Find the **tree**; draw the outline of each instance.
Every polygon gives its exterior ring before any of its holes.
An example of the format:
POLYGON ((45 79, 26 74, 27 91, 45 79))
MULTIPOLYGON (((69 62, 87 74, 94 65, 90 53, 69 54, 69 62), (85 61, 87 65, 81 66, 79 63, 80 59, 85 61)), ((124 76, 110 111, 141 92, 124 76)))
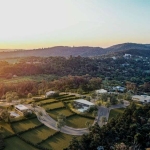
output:
POLYGON ((78 150, 82 147, 79 145, 79 143, 76 137, 73 137, 71 141, 70 140, 70 144, 68 148, 66 149, 69 150, 78 150))
POLYGON ((94 118, 95 117, 97 116, 97 111, 95 109, 92 114, 94 118))
POLYGON ((66 116, 62 114, 59 114, 57 117, 56 127, 60 129, 61 131, 61 129, 66 123, 66 116))
POLYGON ((9 122, 9 112, 7 110, 3 110, 0 114, 1 121, 2 120, 6 121, 4 122, 9 122))
POLYGON ((37 106, 35 102, 32 102, 31 106, 33 107, 34 111, 35 111, 36 106, 37 106))
POLYGON ((91 123, 88 121, 87 120, 85 124, 87 128, 90 128, 91 127, 91 123))
POLYGON ((27 97, 29 98, 32 98, 32 94, 30 93, 29 92, 27 97))
POLYGON ((110 102, 108 102, 104 105, 108 108, 108 113, 109 111, 109 109, 111 106, 110 102))
POLYGON ((101 121, 103 124, 104 126, 107 121, 107 118, 104 116, 102 116, 101 121))

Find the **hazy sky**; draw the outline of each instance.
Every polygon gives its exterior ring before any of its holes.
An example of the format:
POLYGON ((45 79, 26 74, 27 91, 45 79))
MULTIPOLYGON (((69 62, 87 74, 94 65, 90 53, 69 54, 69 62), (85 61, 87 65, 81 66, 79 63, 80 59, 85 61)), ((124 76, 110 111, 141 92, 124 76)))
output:
POLYGON ((118 43, 129 42, 146 43, 150 43, 150 0, 0 0, 0 49, 7 48, 27 48, 25 49, 33 48, 48 47, 60 45, 73 46, 97 46, 106 47, 118 43))

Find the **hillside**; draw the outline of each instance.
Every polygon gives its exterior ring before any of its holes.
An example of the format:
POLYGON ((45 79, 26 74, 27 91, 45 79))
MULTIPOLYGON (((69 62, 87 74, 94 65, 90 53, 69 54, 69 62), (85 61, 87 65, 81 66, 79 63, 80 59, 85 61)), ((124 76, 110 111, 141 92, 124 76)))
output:
MULTIPOLYGON (((53 56, 62 56, 67 57, 71 55, 73 56, 77 56, 79 55, 83 57, 97 56, 100 55, 112 53, 123 51, 125 52, 125 51, 134 49, 135 50, 141 50, 142 53, 142 50, 150 50, 150 44, 146 44, 128 43, 124 43, 122 44, 118 44, 107 48, 95 47, 89 47, 85 46, 79 47, 74 47, 60 46, 48 48, 35 49, 31 50, 18 50, 14 51, 8 50, 8 53, 6 50, 2 52, 0 52, 0 59, 5 58, 21 57, 36 56, 44 57, 53 56)), ((1 49, 0 51, 2 51, 1 49)))

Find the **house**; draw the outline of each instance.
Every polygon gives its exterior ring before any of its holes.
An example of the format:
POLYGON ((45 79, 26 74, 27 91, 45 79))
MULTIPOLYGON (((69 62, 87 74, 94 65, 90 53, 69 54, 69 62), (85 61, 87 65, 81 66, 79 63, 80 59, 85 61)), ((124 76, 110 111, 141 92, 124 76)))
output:
POLYGON ((132 55, 130 54, 125 54, 123 57, 126 59, 128 59, 132 57, 132 55))
POLYGON ((107 93, 107 90, 103 89, 100 89, 95 91, 97 93, 95 94, 100 94, 107 93))
POLYGON ((113 91, 124 92, 126 88, 119 86, 115 86, 114 88, 113 86, 113 91))
POLYGON ((146 95, 134 95, 133 97, 132 95, 132 100, 143 103, 150 103, 150 96, 146 95))
POLYGON ((79 108, 78 111, 83 112, 89 109, 91 107, 96 105, 86 100, 82 99, 77 99, 79 100, 74 100, 74 105, 79 108))
POLYGON ((19 114, 23 115, 25 113, 23 112, 30 111, 30 109, 25 106, 21 104, 17 104, 19 105, 15 105, 15 109, 19 114))
POLYGON ((56 92, 54 91, 48 91, 47 93, 46 91, 45 97, 47 98, 54 95, 56 92))

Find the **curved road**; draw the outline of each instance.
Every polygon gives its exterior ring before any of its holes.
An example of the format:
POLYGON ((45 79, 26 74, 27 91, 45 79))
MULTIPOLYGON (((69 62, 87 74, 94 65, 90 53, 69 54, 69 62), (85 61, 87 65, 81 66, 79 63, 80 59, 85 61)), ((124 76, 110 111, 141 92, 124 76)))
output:
POLYGON ((32 106, 28 105, 27 107, 35 112, 36 115, 39 121, 44 124, 48 127, 53 129, 57 131, 62 131, 60 132, 72 135, 81 135, 86 134, 90 131, 86 128, 76 128, 78 129, 66 126, 63 126, 61 129, 61 130, 56 127, 56 121, 49 116, 43 108, 38 106, 34 109, 32 106), (43 115, 41 117, 38 113, 38 112, 42 112, 43 115))
MULTIPOLYGON (((48 127, 57 131, 59 131, 66 134, 75 135, 81 135, 89 133, 89 130, 86 128, 74 128, 66 126, 66 125, 61 128, 61 130, 56 127, 56 121, 48 115, 44 108, 37 106, 34 108, 30 105, 27 105, 28 108, 34 111, 39 121, 48 127), (42 112, 42 116, 39 115, 39 112, 42 112)), ((98 114, 94 121, 93 126, 97 121, 100 127, 103 126, 102 122, 100 121, 103 116, 107 118, 108 121, 109 114, 111 109, 120 108, 124 108, 129 105, 129 102, 128 101, 124 101, 124 104, 112 105, 109 109, 105 107, 101 106, 98 107, 98 114)))

